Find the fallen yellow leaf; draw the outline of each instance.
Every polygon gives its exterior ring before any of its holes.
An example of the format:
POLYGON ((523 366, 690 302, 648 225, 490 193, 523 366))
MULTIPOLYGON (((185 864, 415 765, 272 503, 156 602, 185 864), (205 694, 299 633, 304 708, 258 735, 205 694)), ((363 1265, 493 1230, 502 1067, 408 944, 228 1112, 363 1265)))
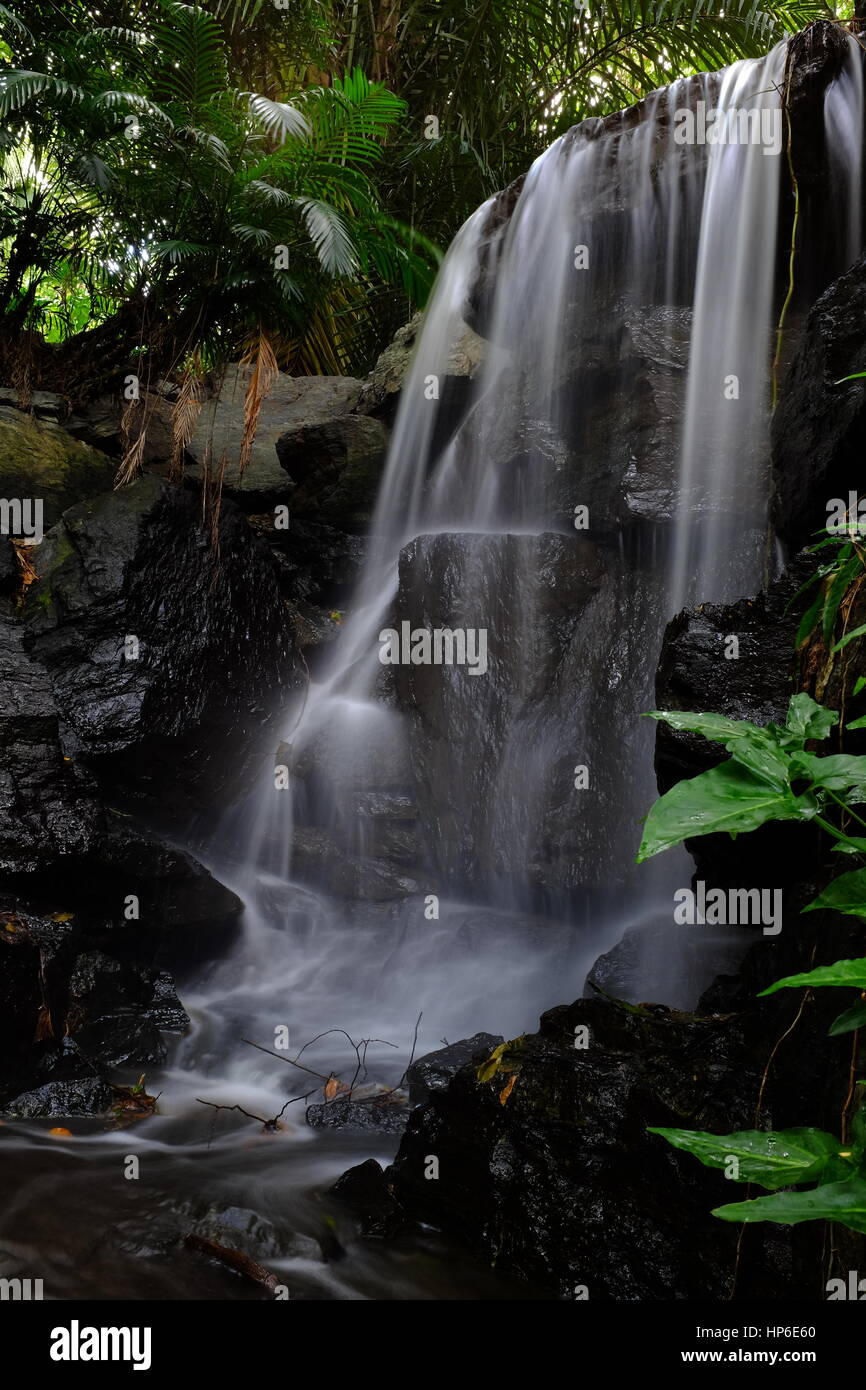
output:
POLYGON ((49 1134, 56 1137, 73 1137, 71 1131, 63 1127, 54 1127, 49 1130, 49 1134))

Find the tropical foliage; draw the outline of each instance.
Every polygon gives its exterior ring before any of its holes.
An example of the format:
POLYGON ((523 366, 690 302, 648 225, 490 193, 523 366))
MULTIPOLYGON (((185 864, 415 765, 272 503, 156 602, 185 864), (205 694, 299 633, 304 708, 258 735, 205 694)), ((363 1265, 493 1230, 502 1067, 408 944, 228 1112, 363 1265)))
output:
POLYGON ((7 31, 31 48, 32 67, 10 70, 0 81, 4 173, 0 233, 4 250, 0 305, 7 344, 25 329, 48 341, 64 340, 63 383, 73 395, 85 389, 74 373, 89 373, 104 392, 112 372, 142 360, 142 376, 179 370, 190 360, 218 361, 242 348, 308 370, 340 370, 353 356, 353 332, 363 320, 363 286, 375 282, 397 282, 412 300, 423 297, 436 264, 428 246, 383 211, 371 177, 385 139, 403 110, 401 101, 358 70, 280 101, 232 86, 222 27, 200 8, 162 0, 145 27, 62 30, 39 43, 6 13, 7 31))
POLYGON ((0 190, 0 372, 23 388, 56 385, 72 399, 90 388, 103 392, 146 348, 151 376, 248 350, 297 371, 361 370, 427 292, 441 248, 479 202, 523 171, 548 142, 577 119, 618 109, 677 76, 764 52, 776 39, 831 11, 819 0, 611 0, 603 5, 576 0, 374 0, 204 0, 199 5, 170 0, 29 0, 25 6, 0 3, 0 190))
MULTIPOLYGON (((711 714, 657 711, 651 715, 677 729, 699 734, 724 746, 730 758, 694 778, 680 782, 657 801, 646 818, 639 858, 644 860, 691 836, 717 832, 748 833, 771 821, 811 821, 828 833, 835 851, 854 858, 857 866, 836 876, 803 911, 826 909, 866 920, 866 835, 847 832, 853 821, 857 830, 866 831, 866 822, 856 808, 866 803, 866 757, 842 753, 817 754, 806 745, 823 742, 839 729, 838 713, 819 706, 807 693, 792 696, 784 726, 771 723, 764 727, 711 714)), ((849 1134, 840 1139, 812 1127, 780 1131, 747 1131, 718 1136, 699 1131, 655 1127, 650 1131, 737 1181, 761 1185, 774 1195, 723 1205, 713 1213, 726 1221, 794 1223, 819 1219, 836 1221, 858 1232, 866 1232, 866 1114, 860 1082, 849 1134)), ((763 994, 791 988, 841 988, 858 991, 860 998, 841 1013, 829 1028, 832 1036, 853 1032, 866 1023, 866 957, 840 961, 776 981, 763 994)), ((845 726, 850 730, 866 727, 863 717, 845 726)))

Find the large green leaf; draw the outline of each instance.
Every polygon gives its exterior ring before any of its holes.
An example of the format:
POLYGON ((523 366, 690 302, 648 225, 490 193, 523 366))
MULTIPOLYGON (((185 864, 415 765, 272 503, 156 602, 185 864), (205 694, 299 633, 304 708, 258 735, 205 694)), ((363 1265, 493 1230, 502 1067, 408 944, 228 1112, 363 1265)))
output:
POLYGON ((719 1136, 700 1131, 690 1131, 672 1128, 651 1128, 649 1132, 659 1134, 674 1146, 691 1154, 707 1167, 725 1169, 733 1157, 739 1165, 737 1181, 757 1183, 765 1188, 772 1189, 815 1180, 829 1169, 834 1176, 841 1176, 844 1171, 844 1160, 838 1159, 840 1143, 833 1135, 814 1128, 806 1127, 780 1131, 743 1131, 719 1136))
POLYGON ((854 1177, 802 1192, 782 1192, 748 1201, 734 1203, 714 1209, 712 1214, 726 1221, 749 1223, 767 1221, 785 1224, 795 1224, 812 1220, 825 1220, 838 1222, 857 1232, 866 1233, 866 1178, 854 1177))
POLYGON ((831 882, 816 899, 805 907, 803 911, 826 909, 860 917, 866 917, 866 868, 847 872, 831 882))
POLYGON ((681 781, 654 804, 645 820, 643 837, 638 856, 639 863, 687 838, 721 831, 733 834, 750 832, 771 820, 808 820, 815 812, 814 801, 807 796, 796 796, 788 789, 772 785, 732 759, 692 779, 681 781))
POLYGON ((830 965, 818 967, 810 971, 786 977, 773 983, 770 987, 760 992, 760 997, 772 994, 783 988, 828 986, 866 989, 866 958, 840 960, 830 965))

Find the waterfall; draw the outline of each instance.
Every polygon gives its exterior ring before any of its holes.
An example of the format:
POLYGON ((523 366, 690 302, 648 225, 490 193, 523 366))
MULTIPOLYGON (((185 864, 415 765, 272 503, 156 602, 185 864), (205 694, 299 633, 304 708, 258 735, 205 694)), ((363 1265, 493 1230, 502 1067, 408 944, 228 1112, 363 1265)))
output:
MULTIPOLYGON (((641 819, 654 798, 653 741, 654 674, 665 624, 683 603, 737 598, 758 588, 767 538, 766 434, 770 371, 791 217, 782 194, 784 44, 763 59, 674 83, 619 119, 586 122, 556 142, 530 169, 513 211, 494 198, 468 219, 442 266, 402 396, 360 580, 334 651, 289 722, 277 760, 288 768, 291 791, 276 790, 270 764, 254 799, 223 826, 211 853, 211 866, 249 905, 239 950, 190 999, 199 1027, 181 1051, 171 1084, 218 1096, 277 1110, 286 1082, 273 1061, 236 1046, 218 1063, 215 1038, 257 1037, 284 1021, 300 1043, 327 1028, 396 1041, 398 1053, 370 1056, 371 1076, 394 1080, 421 1010, 420 1051, 484 1027, 509 1036, 533 1026, 538 1011, 579 994, 591 962, 629 927, 672 923, 672 894, 693 872, 685 853, 633 870, 641 819), (408 628, 486 631, 489 668, 478 675, 459 665, 383 664, 381 634, 408 628), (730 138, 708 139, 713 120, 730 138)), ((855 46, 824 102, 831 177, 846 228, 835 274, 861 244, 862 65, 855 46)), ((706 978, 706 963, 691 978, 687 945, 642 956, 632 996, 688 1003, 706 978)), ((317 1043, 317 1070, 345 1064, 343 1038, 317 1043)))

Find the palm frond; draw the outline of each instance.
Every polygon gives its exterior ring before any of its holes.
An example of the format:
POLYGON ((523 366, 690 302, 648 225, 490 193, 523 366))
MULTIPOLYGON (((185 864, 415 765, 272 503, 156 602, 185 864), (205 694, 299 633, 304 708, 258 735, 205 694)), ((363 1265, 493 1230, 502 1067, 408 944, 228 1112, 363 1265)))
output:
POLYGON ((358 265, 355 249, 349 232, 339 213, 328 203, 312 198, 300 198, 295 200, 303 218, 323 270, 331 276, 350 275, 354 273, 358 265))
POLYGON ((246 93, 251 114, 261 124, 271 137, 281 142, 290 136, 304 140, 308 139, 311 132, 309 122, 297 106, 275 101, 256 93, 246 93))
POLYGON ((200 6, 181 3, 177 0, 163 0, 162 7, 167 18, 157 24, 155 30, 159 50, 165 61, 161 76, 161 85, 168 100, 183 103, 193 107, 204 107, 228 86, 228 71, 222 32, 219 23, 200 6))

